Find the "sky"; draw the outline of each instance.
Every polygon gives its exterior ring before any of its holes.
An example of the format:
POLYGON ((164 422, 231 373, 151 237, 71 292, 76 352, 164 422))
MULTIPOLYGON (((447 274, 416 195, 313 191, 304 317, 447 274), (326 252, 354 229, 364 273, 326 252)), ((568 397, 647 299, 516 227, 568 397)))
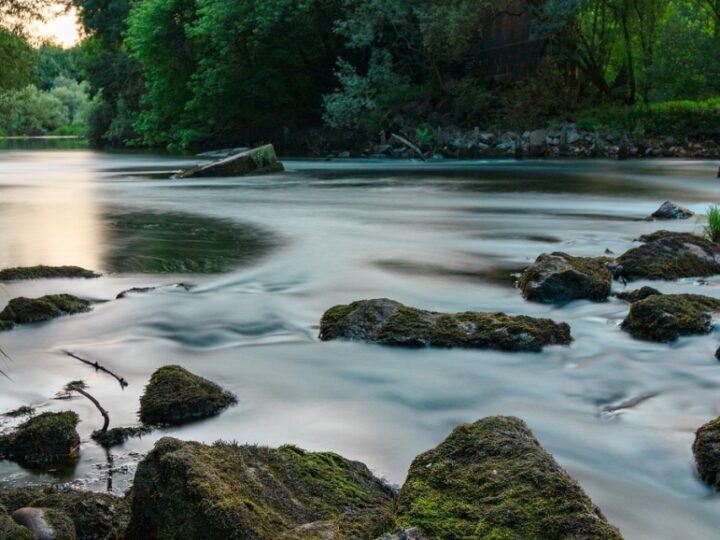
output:
POLYGON ((80 37, 76 11, 73 7, 70 12, 52 17, 42 23, 35 23, 32 32, 37 37, 41 39, 49 39, 65 47, 70 47, 77 43, 80 37))

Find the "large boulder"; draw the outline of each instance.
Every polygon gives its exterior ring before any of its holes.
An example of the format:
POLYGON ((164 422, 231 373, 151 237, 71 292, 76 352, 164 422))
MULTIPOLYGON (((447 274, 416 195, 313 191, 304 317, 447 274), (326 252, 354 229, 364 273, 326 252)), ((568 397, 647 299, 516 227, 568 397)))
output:
POLYGON ((31 507, 27 507, 16 510, 12 515, 12 519, 18 524, 29 530, 34 538, 38 540, 77 540, 76 530, 72 521, 66 514, 60 511, 53 509, 31 507))
POLYGON ((538 129, 529 133, 528 144, 528 151, 527 153, 528 157, 542 157, 546 155, 547 151, 547 131, 544 129, 538 129))
POLYGON ((653 295, 631 304, 629 313, 622 324, 622 328, 636 338, 659 342, 671 342, 681 336, 706 334, 710 332, 712 321, 712 313, 720 311, 720 300, 706 296, 689 294, 675 294, 671 295, 653 295))
POLYGON ((380 536, 392 523, 392 494, 389 488, 373 476, 366 466, 331 453, 311 453, 293 446, 285 446, 278 449, 221 443, 210 446, 164 437, 139 465, 132 490, 132 512, 126 538, 150 540, 171 538, 217 540, 237 539, 270 540, 285 539, 289 540, 329 538, 363 540, 380 536))
POLYGON ((40 279, 61 278, 93 278, 100 277, 100 274, 77 266, 51 266, 40 265, 31 267, 17 267, 0 270, 0 281, 14 281, 40 279))
POLYGON ((694 215, 694 212, 684 207, 678 205, 670 201, 665 201, 660 207, 660 208, 653 213, 651 217, 656 219, 665 220, 684 220, 688 219, 694 215))
POLYGON ((0 314, 0 330, 12 328, 16 324, 26 324, 46 321, 61 316, 86 312, 90 310, 91 302, 68 294, 59 294, 57 295, 48 295, 38 298, 30 298, 20 297, 12 299, 0 314))
POLYGON ((412 463, 407 479, 398 496, 396 506, 397 516, 401 525, 414 525, 425 535, 432 539, 486 538, 491 539, 554 540, 585 540, 620 539, 621 535, 605 518, 580 487, 540 445, 529 428, 522 420, 511 417, 489 417, 474 423, 459 426, 436 448, 418 456, 412 463))
POLYGON ((224 390, 218 385, 206 379, 191 373, 180 366, 170 365, 158 369, 152 376, 140 401, 140 418, 143 423, 151 425, 172 424, 179 424, 216 415, 226 408, 236 403, 238 399, 231 393, 224 390))
POLYGON ((80 438, 76 428, 80 418, 75 412, 67 411, 56 413, 43 413, 28 420, 19 426, 10 434, 0 438, 0 456, 14 461, 28 468, 42 468, 64 463, 71 461, 77 457, 80 444, 80 438))
POLYGON ((595 301, 606 301, 610 293, 612 284, 612 275, 608 268, 609 259, 602 257, 576 257, 560 252, 549 254, 541 254, 534 263, 523 272, 518 283, 523 295, 527 300, 545 303, 562 303, 580 299, 585 299, 595 301))
POLYGON ((277 157, 273 145, 267 145, 233 154, 202 165, 197 166, 177 174, 175 178, 208 177, 229 177, 253 174, 264 174, 283 171, 284 167, 277 157))
POLYGON ((376 299, 356 302, 331 308, 323 315, 320 325, 320 339, 324 341, 339 339, 344 339, 389 345, 412 347, 427 346, 449 348, 487 348, 508 351, 539 351, 547 345, 566 345, 571 342, 570 327, 564 323, 557 323, 548 319, 537 319, 525 316, 510 316, 503 313, 470 312, 451 314, 432 312, 412 308, 388 299, 376 299))
POLYGON ((693 446, 693 451, 699 475, 703 481, 718 490, 720 490, 720 417, 698 428, 693 446))
POLYGON ((686 233, 677 233, 666 231, 659 231, 639 238, 644 245, 631 249, 617 259, 617 263, 621 268, 618 273, 628 280, 646 279, 651 280, 672 280, 689 277, 703 277, 720 274, 720 245, 695 235, 686 233))

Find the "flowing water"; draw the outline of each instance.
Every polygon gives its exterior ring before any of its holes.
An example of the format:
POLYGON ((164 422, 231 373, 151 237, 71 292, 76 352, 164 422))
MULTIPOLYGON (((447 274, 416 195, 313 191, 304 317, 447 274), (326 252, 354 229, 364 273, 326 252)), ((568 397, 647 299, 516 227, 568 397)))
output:
MULTIPOLYGON (((624 252, 640 234, 662 228, 700 232, 703 218, 660 224, 642 220, 668 198, 702 213, 720 194, 714 163, 693 161, 603 162, 480 162, 288 161, 286 174, 232 179, 169 180, 169 173, 194 162, 190 159, 138 154, 99 153, 86 150, 0 151, 0 267, 40 264, 74 264, 107 272, 97 280, 45 280, 1 285, 0 308, 12 297, 67 292, 98 301, 92 312, 0 333, 0 347, 10 356, 0 366, 9 378, 0 379, 0 411, 31 404, 41 411, 71 408, 81 415, 82 456, 75 469, 36 474, 0 461, 0 485, 64 481, 92 489, 105 490, 110 472, 117 494, 128 486, 140 457, 164 435, 209 442, 219 439, 276 446, 288 442, 313 450, 330 450, 366 463, 378 475, 400 485, 414 456, 438 444, 457 424, 496 414, 516 415, 526 420, 539 438, 629 539, 715 538, 720 527, 720 498, 696 479, 691 449, 695 429, 720 414, 720 365, 714 357, 719 332, 663 346, 634 340, 618 328, 629 307, 616 299, 600 304, 579 301, 559 308, 525 302, 514 287, 513 274, 542 252, 561 250, 582 256, 624 252), (570 323, 575 341, 569 348, 553 347, 540 354, 511 354, 491 351, 405 350, 355 343, 320 343, 317 338, 320 314, 337 303, 386 296, 414 306, 441 311, 488 310, 548 317, 570 323), (110 413, 113 426, 133 425, 144 385, 155 368, 175 362, 236 392, 240 403, 216 418, 147 435, 112 450, 113 466, 88 436, 102 421, 90 401, 52 399, 69 380, 83 379, 110 413), (66 355, 66 350, 106 366, 129 380, 128 388, 66 355), (159 285, 156 291, 115 299, 125 289, 159 285)), ((720 297, 720 278, 653 284, 665 292, 694 292, 720 297)))

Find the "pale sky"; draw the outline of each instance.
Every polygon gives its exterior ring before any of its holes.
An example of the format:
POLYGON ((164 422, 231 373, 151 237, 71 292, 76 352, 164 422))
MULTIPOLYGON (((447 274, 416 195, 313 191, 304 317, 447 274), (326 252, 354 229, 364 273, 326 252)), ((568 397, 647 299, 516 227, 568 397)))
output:
POLYGON ((45 23, 34 23, 32 33, 40 39, 49 39, 67 48, 72 46, 80 40, 79 27, 77 20, 77 13, 74 7, 68 13, 49 18, 45 23))

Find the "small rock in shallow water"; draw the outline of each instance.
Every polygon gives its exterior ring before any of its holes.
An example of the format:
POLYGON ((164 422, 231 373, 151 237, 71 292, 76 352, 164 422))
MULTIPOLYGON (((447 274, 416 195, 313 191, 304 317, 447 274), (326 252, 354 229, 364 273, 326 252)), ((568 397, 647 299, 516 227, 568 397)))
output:
POLYGON ((693 451, 699 475, 702 480, 716 489, 720 491, 720 417, 698 428, 693 446, 693 451))
POLYGON ((622 328, 636 338, 659 342, 671 342, 681 336, 706 334, 710 332, 712 320, 712 313, 720 312, 720 300, 702 295, 682 294, 674 295, 653 295, 632 304, 628 315, 622 323, 622 328))
POLYGON ((76 428, 80 418, 75 412, 67 411, 58 413, 43 413, 28 420, 16 428, 11 434, 0 437, 0 455, 13 460, 26 467, 31 468, 45 467, 66 462, 77 457, 80 441, 76 428))
POLYGON ((423 347, 496 349, 507 351, 539 351, 547 345, 566 345, 571 342, 570 327, 564 323, 557 323, 548 319, 537 319, 525 316, 511 316, 501 313, 468 312, 453 314, 431 312, 409 307, 388 299, 376 299, 355 302, 351 304, 335 306, 324 313, 320 325, 320 339, 324 341, 344 339, 389 345, 412 347, 423 347))
POLYGON ((610 259, 599 257, 576 257, 560 252, 549 254, 541 254, 533 264, 524 271, 519 280, 518 284, 524 296, 527 300, 545 303, 562 303, 580 299, 586 299, 594 301, 606 301, 611 291, 612 276, 607 266, 610 259))
POLYGON ((670 201, 667 201, 662 204, 660 208, 653 213, 651 217, 656 219, 673 220, 673 219, 682 220, 688 219, 694 215, 695 213, 686 208, 678 205, 670 201))
POLYGON ((154 373, 141 398, 140 413, 140 418, 143 423, 151 425, 166 424, 179 424, 216 415, 223 410, 237 402, 236 397, 213 382, 193 374, 178 365, 163 366, 154 373))
POLYGON ((99 430, 92 433, 91 437, 94 440, 104 448, 109 448, 123 444, 131 438, 140 436, 151 433, 152 429, 146 426, 138 426, 136 427, 116 427, 103 432, 99 430))
POLYGON ((47 321, 61 316, 82 313, 90 310, 91 302, 68 294, 59 294, 55 295, 49 295, 34 299, 22 297, 12 299, 0 314, 0 329, 10 329, 16 324, 26 324, 47 321))
POLYGON ((397 498, 396 509, 398 522, 415 524, 421 533, 431 538, 493 538, 533 540, 561 539, 586 540, 621 540, 621 535, 605 518, 582 489, 538 442, 529 428, 522 420, 510 417, 489 417, 475 423, 458 426, 438 447, 416 457, 410 468, 407 479, 397 498))
POLYGON ((657 295, 661 295, 662 293, 654 288, 647 286, 642 287, 642 288, 627 292, 622 292, 615 295, 618 299, 625 301, 629 303, 633 303, 638 301, 643 300, 651 296, 657 295))

